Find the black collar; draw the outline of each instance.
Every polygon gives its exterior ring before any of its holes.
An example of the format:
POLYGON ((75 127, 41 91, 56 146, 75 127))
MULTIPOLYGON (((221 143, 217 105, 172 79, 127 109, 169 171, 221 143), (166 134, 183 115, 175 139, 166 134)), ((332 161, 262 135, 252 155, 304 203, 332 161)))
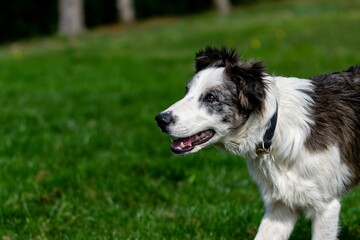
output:
POLYGON ((263 137, 263 141, 260 144, 257 149, 263 152, 268 153, 270 152, 270 148, 272 144, 272 140, 274 135, 277 123, 278 113, 278 105, 276 102, 276 110, 269 122, 269 126, 266 131, 263 137))

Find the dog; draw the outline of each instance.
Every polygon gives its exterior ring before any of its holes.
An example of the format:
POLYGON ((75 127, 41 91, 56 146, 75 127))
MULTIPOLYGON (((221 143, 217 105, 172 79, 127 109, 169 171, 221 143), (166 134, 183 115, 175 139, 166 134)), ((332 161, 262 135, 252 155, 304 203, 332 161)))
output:
POLYGON ((256 61, 243 62, 235 49, 226 47, 218 48, 208 46, 195 54, 195 75, 187 82, 185 97, 154 117, 161 131, 172 136, 171 151, 176 154, 187 154, 196 152, 211 145, 221 146, 232 153, 245 157, 250 174, 259 187, 265 207, 265 214, 261 222, 255 240, 269 239, 273 240, 288 239, 300 214, 305 214, 312 222, 312 240, 336 240, 339 226, 340 199, 348 191, 355 187, 360 181, 360 65, 356 65, 344 71, 302 79, 291 77, 272 76, 266 73, 262 62, 256 61))

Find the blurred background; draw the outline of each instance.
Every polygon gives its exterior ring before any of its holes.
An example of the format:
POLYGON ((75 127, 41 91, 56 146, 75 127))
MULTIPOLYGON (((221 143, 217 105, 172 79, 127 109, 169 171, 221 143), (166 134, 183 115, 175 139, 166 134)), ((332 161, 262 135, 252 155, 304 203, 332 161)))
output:
MULTIPOLYGON (((156 114, 184 95, 186 83, 193 73, 195 52, 209 44, 219 47, 224 45, 237 48, 244 58, 262 60, 270 74, 307 78, 320 74, 343 70, 360 62, 359 48, 360 30, 360 1, 356 0, 231 0, 181 0, 177 1, 155 0, 71 0, 46 1, 13 0, 0 2, 0 240, 25 239, 253 239, 263 213, 261 198, 255 185, 248 175, 245 162, 242 158, 210 148, 193 155, 180 157, 170 154, 170 138, 160 132, 154 120, 156 114)), ((360 189, 348 193, 342 202, 340 240, 360 240, 360 189)), ((311 224, 303 217, 297 225, 291 240, 311 239, 311 224)))
POLYGON ((0 5, 1 12, 0 19, 0 27, 4 30, 0 34, 0 42, 7 42, 23 38, 53 34, 57 32, 67 35, 76 35, 81 33, 87 28, 92 28, 103 25, 112 24, 119 22, 128 24, 136 21, 158 16, 179 16, 192 14, 212 9, 216 9, 221 14, 225 14, 229 12, 233 4, 247 4, 265 0, 258 0, 254 1, 246 0, 200 0, 196 1, 186 0, 177 1, 155 0, 150 1, 146 0, 114 0, 63 0, 53 1, 41 0, 37 1, 21 0, 15 0, 13 1, 3 1, 0 5))

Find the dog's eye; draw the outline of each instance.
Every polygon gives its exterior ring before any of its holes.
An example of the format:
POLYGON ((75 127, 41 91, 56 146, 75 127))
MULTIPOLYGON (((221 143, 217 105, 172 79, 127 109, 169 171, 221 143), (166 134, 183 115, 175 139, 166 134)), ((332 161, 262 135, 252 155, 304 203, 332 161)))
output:
POLYGON ((205 98, 206 101, 210 103, 214 102, 216 99, 215 95, 211 93, 208 93, 205 98))

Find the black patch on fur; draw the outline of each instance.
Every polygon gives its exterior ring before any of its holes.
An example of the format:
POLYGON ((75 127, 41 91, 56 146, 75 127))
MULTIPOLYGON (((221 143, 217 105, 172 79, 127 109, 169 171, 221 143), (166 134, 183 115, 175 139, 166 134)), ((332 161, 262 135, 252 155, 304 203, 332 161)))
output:
POLYGON ((243 112, 239 112, 239 108, 240 108, 239 104, 237 91, 236 86, 233 82, 227 81, 226 83, 220 86, 208 89, 207 92, 203 93, 199 98, 200 108, 205 108, 209 115, 215 114, 221 116, 222 122, 230 124, 233 128, 237 128, 242 126, 246 121, 249 115, 249 114, 243 112), (215 100, 211 102, 207 101, 206 96, 210 93, 215 96, 215 100))
POLYGON ((260 112, 263 110, 266 90, 266 85, 263 79, 264 75, 264 68, 261 62, 249 62, 233 66, 226 66, 225 70, 230 79, 237 84, 238 91, 239 95, 240 104, 242 108, 248 111, 252 111, 255 110, 260 112))
POLYGON ((234 49, 229 49, 225 47, 219 48, 221 49, 214 48, 210 46, 206 46, 204 50, 200 50, 200 51, 196 53, 195 62, 195 66, 196 72, 198 72, 206 68, 211 67, 224 67, 228 64, 235 65, 240 62, 240 57, 236 50, 234 49))
POLYGON ((342 72, 338 72, 330 74, 317 76, 313 77, 314 92, 308 93, 314 101, 312 116, 315 123, 311 130, 310 135, 306 141, 306 146, 309 150, 314 152, 326 150, 329 145, 335 145, 339 146, 342 161, 346 163, 350 168, 352 175, 352 181, 349 187, 354 186, 360 182, 360 65, 356 65, 342 72))
POLYGON ((206 93, 201 94, 199 100, 201 107, 206 107, 207 111, 210 115, 215 114, 213 113, 221 114, 224 112, 224 108, 223 105, 226 104, 227 98, 226 100, 225 95, 223 91, 219 88, 211 88, 213 89, 208 89, 206 93), (211 102, 207 101, 206 97, 207 97, 208 94, 212 94, 215 98, 215 100, 211 102))
POLYGON ((230 80, 234 83, 237 90, 237 99, 239 103, 239 110, 243 112, 244 111, 248 113, 254 111, 262 111, 264 104, 266 85, 263 79, 265 69, 261 62, 255 62, 251 61, 243 63, 240 60, 240 56, 235 49, 230 49, 223 47, 219 49, 208 46, 204 50, 200 50, 196 55, 195 62, 196 73, 210 67, 225 67, 224 71, 230 80))
POLYGON ((223 123, 230 123, 230 121, 227 116, 224 116, 222 120, 223 123))

